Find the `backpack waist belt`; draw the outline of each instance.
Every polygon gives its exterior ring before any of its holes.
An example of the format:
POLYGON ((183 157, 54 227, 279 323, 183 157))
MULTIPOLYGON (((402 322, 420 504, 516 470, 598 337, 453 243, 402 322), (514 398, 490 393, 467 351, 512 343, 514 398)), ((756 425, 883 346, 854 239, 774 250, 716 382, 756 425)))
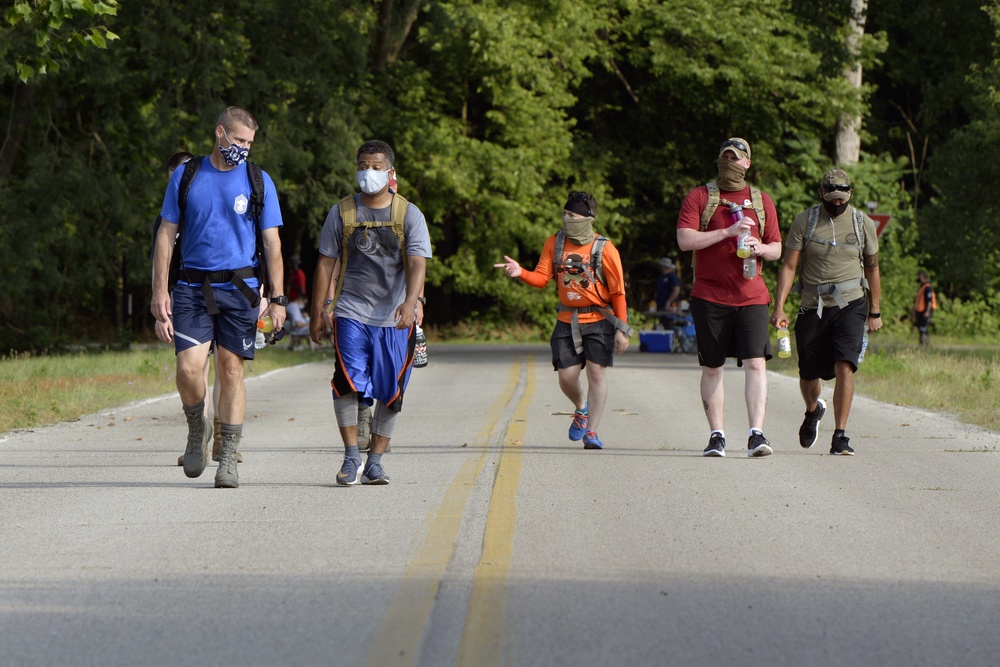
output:
POLYGON ((846 290, 861 288, 868 290, 868 281, 864 278, 859 278, 839 283, 831 283, 807 287, 815 287, 818 300, 817 311, 817 316, 821 318, 824 306, 823 296, 828 295, 833 299, 838 307, 845 308, 848 304, 841 291, 846 290))
POLYGON ((635 333, 634 329, 625 322, 615 316, 613 312, 610 308, 600 306, 570 307, 560 303, 556 309, 560 312, 572 311, 571 324, 571 332, 575 350, 577 354, 583 354, 583 341, 578 318, 579 313, 584 313, 599 312, 610 322, 619 330, 626 334, 629 338, 633 337, 635 333))
POLYGON ((259 267, 252 267, 248 266, 240 269, 212 272, 184 268, 180 272, 180 279, 191 284, 196 284, 200 283, 208 314, 215 315, 220 312, 211 287, 213 283, 232 283, 248 301, 252 307, 257 307, 260 302, 260 292, 252 289, 245 283, 244 279, 254 277, 260 280, 261 276, 259 267))

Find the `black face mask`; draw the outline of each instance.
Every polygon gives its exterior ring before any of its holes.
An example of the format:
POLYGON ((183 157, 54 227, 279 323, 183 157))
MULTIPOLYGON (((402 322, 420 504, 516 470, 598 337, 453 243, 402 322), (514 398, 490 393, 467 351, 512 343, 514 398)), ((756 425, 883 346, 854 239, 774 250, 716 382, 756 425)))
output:
POLYGON ((848 202, 844 201, 841 203, 837 203, 829 201, 823 201, 823 205, 827 213, 833 218, 837 217, 846 211, 848 206, 848 202))

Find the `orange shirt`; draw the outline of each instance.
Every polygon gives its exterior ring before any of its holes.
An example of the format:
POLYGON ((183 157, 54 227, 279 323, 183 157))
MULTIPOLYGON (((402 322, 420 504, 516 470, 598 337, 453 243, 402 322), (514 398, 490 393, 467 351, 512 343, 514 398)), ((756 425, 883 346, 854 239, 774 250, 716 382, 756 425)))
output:
MULTIPOLYGON (((553 260, 556 238, 553 234, 546 241, 534 272, 522 268, 521 280, 534 287, 542 288, 555 276, 561 304, 574 308, 597 306, 606 308, 611 305, 615 316, 627 322, 627 312, 625 296, 625 284, 620 256, 618 251, 610 240, 605 243, 601 259, 602 269, 607 285, 592 281, 584 271, 560 265, 557 276, 553 260)), ((566 237, 561 261, 580 262, 593 275, 591 264, 593 241, 581 247, 566 237)), ((579 323, 597 322, 605 317, 599 312, 578 313, 579 323)), ((557 319, 567 323, 571 322, 572 312, 560 312, 557 319)))

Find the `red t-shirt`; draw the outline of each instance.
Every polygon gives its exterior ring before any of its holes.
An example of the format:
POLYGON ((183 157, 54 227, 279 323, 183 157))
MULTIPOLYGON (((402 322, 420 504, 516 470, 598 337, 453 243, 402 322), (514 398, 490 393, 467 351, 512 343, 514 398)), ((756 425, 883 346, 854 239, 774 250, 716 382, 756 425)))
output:
MULTIPOLYGON (((710 246, 694 252, 694 279, 691 296, 724 305, 739 306, 769 304, 771 300, 770 292, 761 275, 760 266, 762 260, 758 258, 758 276, 747 281, 742 274, 743 260, 736 255, 737 237, 731 237, 710 246)), ((703 185, 690 191, 682 203, 677 228, 699 229, 702 213, 708 202, 708 187, 703 185)), ((778 219, 773 202, 767 194, 761 192, 766 219, 763 243, 781 242, 778 219)), ((757 216, 751 206, 750 187, 746 186, 743 190, 733 192, 721 191, 721 199, 744 203, 744 215, 756 222, 757 216)), ((712 216, 706 231, 728 228, 733 223, 727 207, 721 204, 712 216)), ((751 231, 754 238, 760 238, 759 224, 754 224, 751 231)))
POLYGON ((299 294, 306 294, 306 275, 304 271, 301 267, 297 267, 293 272, 290 281, 289 289, 287 295, 290 301, 297 299, 299 294))
MULTIPOLYGON (((610 240, 605 243, 601 257, 601 264, 607 286, 599 282, 595 285, 584 273, 572 273, 565 268, 560 268, 556 277, 553 262, 556 238, 553 234, 546 241, 534 272, 523 269, 519 279, 535 287, 544 287, 553 277, 557 278, 558 293, 562 304, 572 307, 605 306, 611 303, 615 316, 627 322, 627 311, 625 307, 625 284, 620 256, 618 251, 610 240)), ((562 260, 580 261, 592 275, 593 271, 591 264, 593 242, 581 247, 566 237, 562 260)), ((578 322, 583 323, 597 322, 605 317, 599 312, 578 313, 578 322)), ((567 323, 571 321, 572 312, 560 312, 557 319, 567 323)))

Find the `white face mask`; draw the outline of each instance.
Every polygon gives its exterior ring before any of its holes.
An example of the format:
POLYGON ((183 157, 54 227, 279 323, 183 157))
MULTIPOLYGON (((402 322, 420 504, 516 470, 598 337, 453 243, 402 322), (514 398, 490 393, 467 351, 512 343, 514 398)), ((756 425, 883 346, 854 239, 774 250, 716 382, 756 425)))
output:
POLYGON ((381 171, 373 169, 365 169, 367 170, 357 171, 357 181, 360 188, 365 194, 373 195, 386 187, 389 181, 389 170, 381 171))

